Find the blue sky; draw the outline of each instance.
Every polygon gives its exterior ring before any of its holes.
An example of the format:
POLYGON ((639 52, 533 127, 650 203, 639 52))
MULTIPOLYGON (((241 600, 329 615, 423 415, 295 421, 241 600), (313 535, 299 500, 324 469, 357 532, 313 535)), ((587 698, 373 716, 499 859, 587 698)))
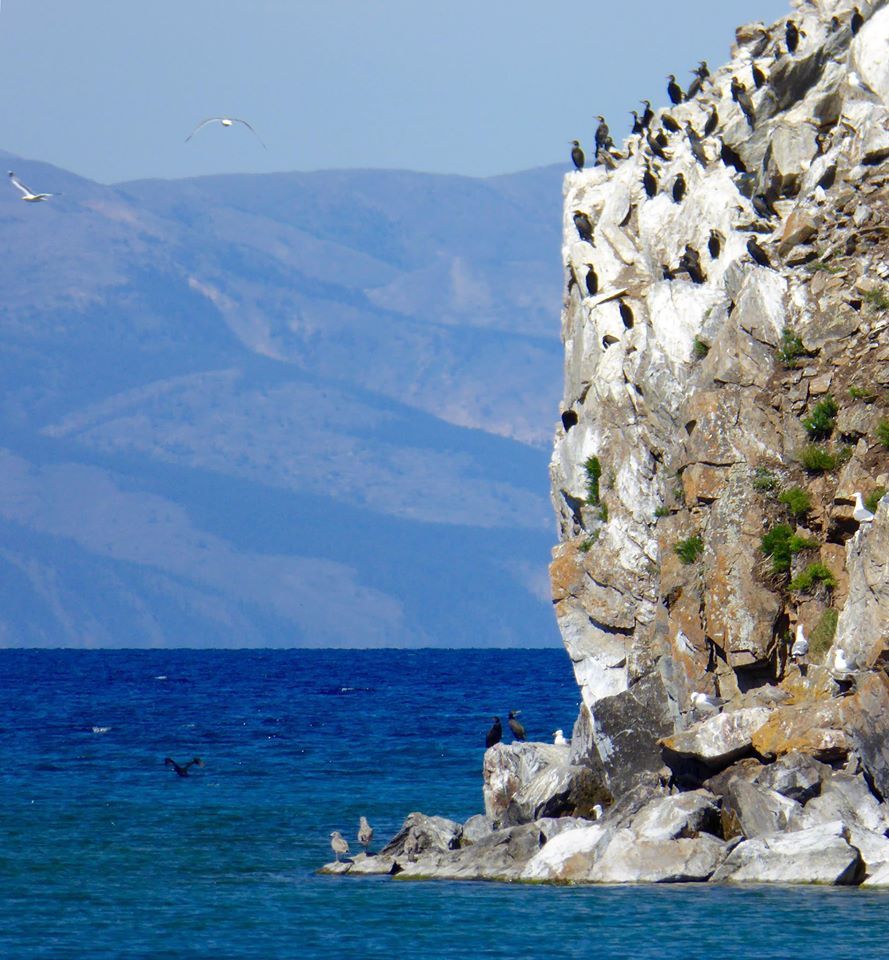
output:
POLYGON ((103 182, 145 177, 177 177, 208 173, 377 167, 488 175, 562 161, 573 137, 590 140, 596 113, 606 114, 614 132, 624 132, 629 112, 642 96, 663 104, 666 73, 674 72, 684 81, 701 57, 716 65, 726 60, 737 24, 759 19, 770 22, 789 12, 788 0, 625 0, 621 3, 574 0, 451 0, 438 4, 402 0, 3 0, 0 16, 0 149, 59 165, 103 182), (214 113, 247 117, 268 145, 267 151, 243 129, 206 128, 187 145, 183 140, 198 121, 214 113))

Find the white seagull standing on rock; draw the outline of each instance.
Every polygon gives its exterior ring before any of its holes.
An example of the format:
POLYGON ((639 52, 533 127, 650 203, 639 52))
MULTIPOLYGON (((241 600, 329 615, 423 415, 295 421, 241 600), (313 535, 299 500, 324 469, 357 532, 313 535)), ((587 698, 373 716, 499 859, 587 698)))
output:
POLYGON ((564 737, 562 729, 557 729, 554 733, 554 745, 563 746, 569 745, 568 740, 564 737))
POLYGON ((808 640, 805 635, 803 626, 800 622, 796 629, 796 637, 791 649, 791 659, 795 661, 804 657, 808 654, 809 646, 808 640))
POLYGON ((186 143, 203 127, 211 123, 218 122, 224 127, 228 128, 237 123, 242 124, 250 130, 265 149, 268 149, 262 140, 248 121, 240 118, 218 117, 211 117, 204 120, 196 126, 186 139, 186 143))
POLYGON ((717 713, 724 704, 725 700, 721 698, 700 692, 693 692, 690 698, 693 708, 701 713, 717 713))
POLYGON ((21 199, 27 202, 39 202, 44 201, 48 198, 57 195, 52 193, 42 193, 36 194, 32 191, 18 179, 13 171, 9 171, 8 175, 13 186, 22 193, 21 199))
POLYGON ((366 852, 373 838, 374 831, 365 816, 360 816, 358 839, 359 844, 364 847, 366 852))
POLYGON ((861 492, 855 492, 855 506, 853 510, 853 517, 858 523, 869 522, 874 519, 874 514, 865 507, 863 501, 861 492))
POLYGON ((330 833, 331 843, 331 847, 335 853, 336 861, 340 863, 340 854, 349 854, 349 846, 347 842, 339 831, 334 831, 330 833))

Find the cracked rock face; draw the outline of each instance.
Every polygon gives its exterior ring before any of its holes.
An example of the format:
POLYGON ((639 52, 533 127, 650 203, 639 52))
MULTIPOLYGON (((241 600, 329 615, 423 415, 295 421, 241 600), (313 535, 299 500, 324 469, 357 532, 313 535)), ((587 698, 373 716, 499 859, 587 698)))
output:
MULTIPOLYGON (((795 2, 792 15, 804 34, 794 56, 783 45, 784 25, 740 27, 731 60, 712 75, 696 98, 668 109, 680 132, 668 131, 658 111, 648 132, 666 136, 665 159, 636 134, 610 162, 565 175, 563 220, 565 391, 551 464, 552 496, 561 535, 550 567, 555 611, 584 701, 574 737, 602 764, 615 797, 658 769, 659 739, 677 756, 719 767, 751 748, 752 727, 734 744, 709 742, 692 695, 719 696, 732 711, 775 710, 783 695, 796 705, 754 739, 773 758, 796 750, 830 762, 863 752, 880 765, 878 720, 869 725, 862 710, 844 722, 811 722, 806 713, 841 693, 861 671, 882 671, 889 645, 889 497, 860 528, 852 513, 855 491, 867 497, 889 489, 889 450, 879 438, 889 415, 889 7, 884 0, 859 5, 865 22, 853 37, 849 0, 795 2), (763 551, 763 536, 784 524, 795 538, 784 559, 763 551), (809 650, 803 660, 790 654, 798 624, 808 636, 809 650), (753 108, 745 114, 732 79, 743 83, 753 108), (578 233, 575 214, 583 213, 593 228, 589 239, 578 233), (752 83, 753 64, 767 77, 759 90, 752 83), (703 129, 715 109, 719 120, 710 136, 703 129), (642 182, 646 172, 657 180, 653 196, 642 182), (598 281, 591 296, 586 279, 591 266, 598 281)), ((889 784, 889 771, 873 781, 889 784)))

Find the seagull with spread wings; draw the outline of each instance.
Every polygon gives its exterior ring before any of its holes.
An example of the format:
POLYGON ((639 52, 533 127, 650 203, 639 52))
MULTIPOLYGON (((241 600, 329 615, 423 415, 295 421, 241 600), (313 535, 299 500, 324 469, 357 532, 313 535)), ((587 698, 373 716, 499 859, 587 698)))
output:
POLYGON ((264 148, 268 149, 264 143, 250 123, 244 119, 232 117, 211 117, 204 120, 196 126, 186 139, 186 143, 201 129, 206 125, 217 122, 227 128, 236 124, 242 124, 250 130, 264 148))
POLYGON ((48 198, 57 195, 52 193, 35 193, 18 179, 13 171, 9 171, 8 175, 13 186, 22 193, 21 199, 28 202, 39 202, 44 201, 48 198))

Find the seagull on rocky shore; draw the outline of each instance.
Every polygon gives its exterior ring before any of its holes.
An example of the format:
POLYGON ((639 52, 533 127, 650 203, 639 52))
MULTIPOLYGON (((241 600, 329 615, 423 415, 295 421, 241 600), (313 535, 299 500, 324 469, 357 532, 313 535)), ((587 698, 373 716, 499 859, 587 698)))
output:
POLYGON ((859 523, 868 522, 873 521, 875 515, 864 506, 861 492, 855 492, 855 506, 853 510, 853 518, 859 523))
POLYGON ((795 661, 804 657, 808 654, 809 648, 809 643, 807 638, 806 638, 803 625, 801 623, 797 625, 795 639, 791 649, 791 659, 795 661))
POLYGON ((554 739, 554 745, 561 746, 565 746, 569 745, 569 741, 565 738, 562 729, 558 729, 553 733, 554 739))
POLYGON ((847 659, 846 655, 841 647, 836 647, 834 651, 832 667, 831 665, 831 673, 843 675, 847 674, 852 670, 852 666, 847 659))
POLYGON ((8 175, 13 186, 22 193, 21 199, 27 202, 41 202, 57 194, 51 193, 35 193, 31 190, 19 180, 13 171, 8 171, 8 175))
POLYGON ((336 861, 340 863, 340 854, 349 854, 349 846, 347 842, 339 831, 332 831, 330 834, 331 842, 330 840, 331 847, 335 853, 336 861))
POLYGON ((224 127, 228 128, 237 123, 241 124, 249 129, 265 149, 268 149, 262 140, 248 121, 240 118, 231 117, 211 117, 204 120, 196 126, 188 136, 185 142, 188 142, 194 135, 197 132, 205 126, 211 123, 218 122, 224 127))
POLYGON ((375 832, 365 816, 360 816, 358 835, 358 841, 360 845, 364 847, 366 853, 375 832))
POLYGON ((693 708, 700 713, 708 713, 713 714, 718 713, 726 701, 722 698, 700 692, 693 692, 690 698, 693 708))

